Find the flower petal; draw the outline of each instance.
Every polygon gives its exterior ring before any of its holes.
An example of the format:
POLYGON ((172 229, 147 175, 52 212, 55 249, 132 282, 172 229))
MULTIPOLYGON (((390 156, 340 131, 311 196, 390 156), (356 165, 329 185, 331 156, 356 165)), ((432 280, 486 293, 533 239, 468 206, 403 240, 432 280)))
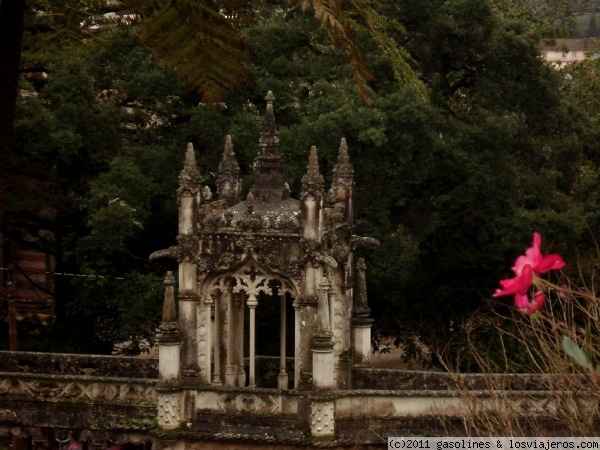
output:
POLYGON ((532 314, 538 310, 544 305, 545 299, 543 292, 538 291, 534 294, 532 302, 530 303, 526 309, 525 313, 528 314, 532 314))
POLYGON ((545 301, 544 293, 539 291, 534 294, 531 303, 527 295, 528 294, 515 294, 515 305, 523 314, 531 315, 542 307, 545 301))
POLYGON ((529 301, 528 296, 527 294, 521 294, 517 293, 516 295, 515 293, 514 301, 515 305, 518 309, 522 310, 526 309, 529 305, 529 301))
POLYGON ((526 265, 523 269, 521 275, 510 279, 501 280, 500 283, 503 289, 498 289, 493 296, 495 297, 516 294, 523 294, 527 292, 531 286, 533 281, 533 271, 531 265, 526 265))
POLYGON ((542 274, 547 272, 551 270, 555 270, 562 269, 566 265, 564 261, 560 255, 556 254, 552 254, 544 257, 533 267, 534 272, 542 274))

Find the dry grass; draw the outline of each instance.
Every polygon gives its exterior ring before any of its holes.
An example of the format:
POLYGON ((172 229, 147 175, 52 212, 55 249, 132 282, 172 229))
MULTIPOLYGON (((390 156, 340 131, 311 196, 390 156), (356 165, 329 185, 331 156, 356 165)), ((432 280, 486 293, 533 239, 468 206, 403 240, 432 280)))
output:
POLYGON ((481 323, 481 317, 469 322, 467 330, 470 356, 475 360, 481 372, 486 373, 487 386, 490 396, 484 400, 464 384, 464 379, 450 363, 446 369, 455 375, 454 380, 464 405, 466 413, 462 419, 462 430, 448 424, 448 432, 484 436, 532 436, 549 435, 548 430, 561 430, 561 434, 575 436, 597 436, 599 431, 600 377, 592 370, 577 363, 563 348, 563 339, 567 337, 577 344, 595 369, 598 360, 600 316, 600 303, 594 286, 575 287, 567 280, 563 279, 558 285, 537 279, 536 288, 543 290, 548 301, 541 311, 531 316, 525 315, 516 310, 503 314, 496 310, 485 318, 486 324, 493 323, 497 330, 502 354, 491 363, 490 355, 481 352, 476 340, 477 328, 473 323, 481 323), (533 379, 536 386, 531 390, 515 392, 506 386, 506 377, 497 376, 500 358, 504 373, 510 374, 526 366, 528 373, 535 374, 533 379), (544 391, 546 395, 540 396, 535 390, 544 391), (518 348, 517 352, 506 350, 518 348))

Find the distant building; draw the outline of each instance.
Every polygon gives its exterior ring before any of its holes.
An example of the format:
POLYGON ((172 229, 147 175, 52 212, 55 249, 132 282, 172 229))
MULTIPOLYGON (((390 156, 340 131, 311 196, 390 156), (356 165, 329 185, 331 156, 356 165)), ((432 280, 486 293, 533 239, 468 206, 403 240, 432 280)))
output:
POLYGON ((541 50, 543 58, 547 61, 560 67, 566 64, 571 63, 579 62, 589 57, 595 49, 596 53, 593 54, 594 58, 598 56, 598 47, 593 45, 591 39, 585 39, 580 38, 576 39, 556 39, 553 45, 549 45, 544 42, 541 50))

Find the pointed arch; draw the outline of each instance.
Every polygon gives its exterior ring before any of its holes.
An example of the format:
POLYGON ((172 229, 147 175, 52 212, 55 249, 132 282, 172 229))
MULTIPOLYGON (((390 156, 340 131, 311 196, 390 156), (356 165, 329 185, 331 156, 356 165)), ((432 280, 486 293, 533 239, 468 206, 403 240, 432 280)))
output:
POLYGON ((286 354, 285 349, 286 331, 285 327, 286 313, 285 299, 287 294, 297 299, 300 291, 291 278, 286 274, 266 268, 258 262, 251 250, 247 250, 241 261, 230 268, 208 274, 200 283, 199 290, 201 301, 204 305, 203 317, 200 321, 199 330, 201 344, 199 348, 200 365, 206 374, 206 381, 214 385, 246 386, 246 378, 244 359, 244 308, 248 307, 248 385, 253 388, 256 384, 256 312, 259 294, 274 296, 273 281, 277 282, 277 293, 280 299, 281 316, 280 347, 280 371, 278 381, 279 388, 287 390, 288 380, 285 367, 286 354), (222 352, 226 356, 222 362, 222 352), (225 368, 224 374, 222 370, 223 364, 225 368))

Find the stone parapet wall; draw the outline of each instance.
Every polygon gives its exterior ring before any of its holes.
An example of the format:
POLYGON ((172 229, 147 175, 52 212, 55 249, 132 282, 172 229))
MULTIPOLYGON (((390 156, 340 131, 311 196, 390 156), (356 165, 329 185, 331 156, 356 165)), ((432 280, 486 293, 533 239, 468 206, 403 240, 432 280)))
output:
POLYGON ((99 355, 60 354, 51 353, 17 352, 0 351, 0 373, 20 373, 70 375, 84 375, 101 377, 158 379, 158 358, 99 355))
POLYGON ((495 390, 499 389, 513 391, 533 391, 550 389, 553 385, 559 385, 565 387, 569 386, 576 376, 572 374, 490 374, 480 373, 458 374, 439 372, 418 371, 366 368, 360 367, 353 369, 353 389, 386 390, 412 390, 417 391, 454 390, 458 389, 475 390, 495 390))
POLYGON ((115 438, 116 434, 122 432, 147 433, 152 427, 156 417, 157 393, 155 389, 156 381, 151 379, 116 377, 103 377, 79 375, 53 375, 26 373, 0 373, 0 411, 6 411, 5 417, 0 417, 0 427, 8 430, 15 436, 28 436, 44 435, 43 442, 47 439, 52 442, 59 438, 65 440, 73 433, 77 434, 85 430, 101 437, 92 438, 100 442, 115 438))
POLYGON ((157 395, 154 381, 144 379, 95 377, 87 376, 52 375, 30 374, 7 374, 0 374, 0 398, 6 398, 16 400, 41 402, 48 401, 55 402, 62 401, 67 402, 145 406, 155 408, 157 403, 157 395))

